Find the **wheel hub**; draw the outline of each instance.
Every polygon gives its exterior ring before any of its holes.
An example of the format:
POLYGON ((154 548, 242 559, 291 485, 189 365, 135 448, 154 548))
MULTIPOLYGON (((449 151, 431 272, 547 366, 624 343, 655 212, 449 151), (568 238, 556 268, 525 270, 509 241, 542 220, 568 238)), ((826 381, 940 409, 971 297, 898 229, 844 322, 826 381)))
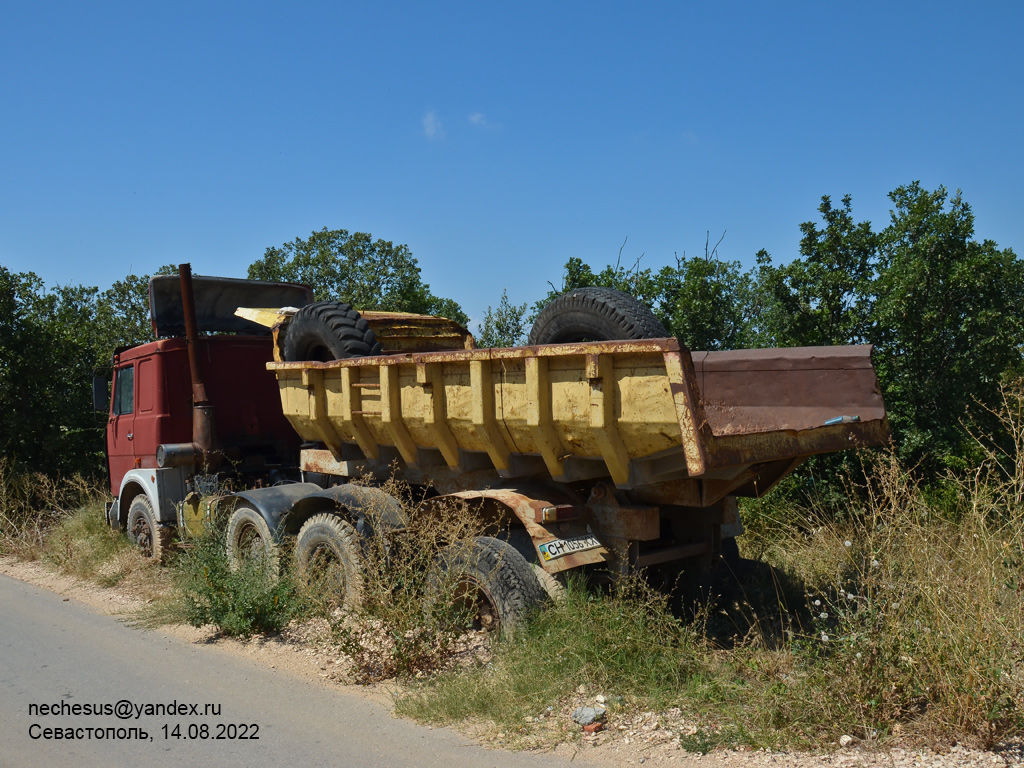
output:
POLYGON ((148 523, 142 516, 135 520, 131 532, 133 538, 146 557, 152 557, 152 532, 148 523))

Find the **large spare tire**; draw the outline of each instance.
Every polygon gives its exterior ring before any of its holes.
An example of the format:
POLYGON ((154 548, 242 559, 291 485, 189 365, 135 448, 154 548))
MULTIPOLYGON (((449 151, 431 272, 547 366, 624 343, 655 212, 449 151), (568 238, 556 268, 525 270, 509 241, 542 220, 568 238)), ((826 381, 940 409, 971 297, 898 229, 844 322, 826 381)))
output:
POLYGON ((528 345, 597 341, 624 340, 668 337, 669 333, 647 306, 635 298, 619 290, 602 287, 584 287, 567 292, 548 303, 540 313, 528 337, 528 345))
POLYGON ((287 362, 308 361, 323 361, 381 354, 381 347, 373 331, 359 313, 344 302, 324 301, 308 304, 296 313, 287 327, 282 350, 283 357, 287 362))

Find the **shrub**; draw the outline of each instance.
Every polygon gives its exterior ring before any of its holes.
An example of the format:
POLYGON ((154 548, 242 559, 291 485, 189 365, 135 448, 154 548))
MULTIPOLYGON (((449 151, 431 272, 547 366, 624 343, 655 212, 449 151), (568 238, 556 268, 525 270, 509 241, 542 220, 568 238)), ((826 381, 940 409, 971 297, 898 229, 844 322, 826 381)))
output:
POLYGON ((224 635, 246 637, 259 632, 272 632, 281 630, 303 609, 303 601, 289 575, 285 573, 279 577, 259 561, 246 561, 237 570, 232 568, 225 553, 223 535, 215 534, 205 538, 194 539, 175 563, 173 576, 180 605, 180 615, 191 626, 215 625, 224 635))

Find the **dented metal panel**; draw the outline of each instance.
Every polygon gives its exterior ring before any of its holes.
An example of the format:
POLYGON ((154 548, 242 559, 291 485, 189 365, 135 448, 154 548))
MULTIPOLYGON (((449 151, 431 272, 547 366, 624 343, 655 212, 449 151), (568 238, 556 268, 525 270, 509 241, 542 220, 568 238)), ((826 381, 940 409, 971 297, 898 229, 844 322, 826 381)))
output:
POLYGON ((472 507, 488 502, 499 504, 521 523, 532 540, 538 563, 550 573, 556 573, 581 566, 608 562, 614 558, 613 553, 598 539, 599 545, 549 559, 544 556, 543 548, 552 543, 567 541, 592 535, 592 521, 587 518, 559 523, 543 524, 537 522, 539 511, 562 500, 539 499, 515 489, 491 489, 483 491, 472 490, 453 493, 430 501, 429 503, 441 502, 445 499, 457 499, 472 507))

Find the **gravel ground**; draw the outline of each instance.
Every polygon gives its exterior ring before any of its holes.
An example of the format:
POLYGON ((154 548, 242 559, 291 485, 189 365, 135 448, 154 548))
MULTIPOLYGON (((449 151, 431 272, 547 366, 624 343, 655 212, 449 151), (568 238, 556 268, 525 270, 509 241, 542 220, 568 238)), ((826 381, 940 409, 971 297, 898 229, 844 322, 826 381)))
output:
POLYGON ((702 768, 751 768, 755 766, 773 766, 779 768, 861 768, 998 768, 1024 765, 1024 741, 1018 739, 1007 743, 992 751, 973 750, 957 746, 945 752, 937 752, 927 749, 896 748, 871 751, 852 746, 827 754, 769 752, 761 750, 718 750, 706 755, 691 754, 671 743, 649 746, 614 740, 601 744, 587 736, 575 755, 575 761, 595 765, 659 765, 698 766, 702 768))

